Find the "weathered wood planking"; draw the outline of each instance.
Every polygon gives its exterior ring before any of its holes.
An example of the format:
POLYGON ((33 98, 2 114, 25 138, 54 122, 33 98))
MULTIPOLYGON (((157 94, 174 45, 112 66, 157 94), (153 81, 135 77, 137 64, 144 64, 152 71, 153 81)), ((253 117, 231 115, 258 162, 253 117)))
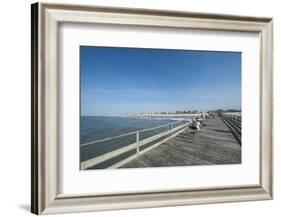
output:
POLYGON ((177 136, 163 143, 159 146, 131 161, 122 166, 124 168, 153 167, 176 166, 199 165, 226 164, 236 164, 241 163, 241 147, 230 130, 221 119, 219 116, 214 118, 205 120, 206 126, 199 131, 193 133, 192 130, 188 129, 181 133, 177 136))

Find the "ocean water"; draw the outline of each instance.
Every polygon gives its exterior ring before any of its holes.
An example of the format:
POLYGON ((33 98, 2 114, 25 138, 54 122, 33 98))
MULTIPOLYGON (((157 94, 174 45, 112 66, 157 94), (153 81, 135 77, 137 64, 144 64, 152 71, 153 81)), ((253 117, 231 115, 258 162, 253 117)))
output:
MULTIPOLYGON (((81 116, 80 121, 80 145, 86 143, 98 140, 120 135, 132 132, 155 127, 167 124, 176 122, 184 118, 179 117, 175 118, 171 117, 145 117, 123 116, 81 116)), ((108 141, 98 143, 86 146, 80 146, 80 160, 81 162, 86 160, 117 149, 125 146, 131 144, 136 141, 136 134, 126 136, 108 141)), ((140 133, 140 140, 167 130, 171 127, 168 125, 157 129, 140 133)), ((113 161, 101 164, 95 168, 102 168, 114 163, 113 161)), ((135 152, 134 150, 126 155, 134 154, 135 152)), ((128 157, 126 156, 120 156, 121 158, 128 157)), ((115 159, 115 161, 120 160, 120 159, 115 159)))

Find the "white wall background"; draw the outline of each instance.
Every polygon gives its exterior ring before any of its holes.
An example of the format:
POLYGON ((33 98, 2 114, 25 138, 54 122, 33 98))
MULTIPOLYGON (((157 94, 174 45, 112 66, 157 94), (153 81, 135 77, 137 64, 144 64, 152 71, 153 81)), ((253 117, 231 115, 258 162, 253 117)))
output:
MULTIPOLYGON (((30 4, 35 1, 12 0, 1 1, 0 12, 0 25, 1 29, 0 36, 0 98, 1 102, 0 109, 0 170, 1 174, 0 181, 0 216, 32 216, 29 212, 30 204, 30 4)), ((133 217, 144 216, 150 217, 159 216, 220 216, 236 217, 241 216, 279 216, 281 200, 281 132, 281 114, 276 112, 281 111, 281 77, 280 73, 281 63, 281 49, 280 45, 281 33, 281 17, 279 1, 275 0, 194 0, 127 0, 109 0, 105 1, 99 0, 58 0, 55 2, 68 3, 89 4, 126 7, 190 11, 257 16, 267 16, 274 17, 274 65, 275 101, 274 146, 274 166, 275 170, 274 185, 274 200, 270 201, 235 203, 161 208, 145 209, 77 214, 68 214, 63 216, 92 216, 105 217, 114 216, 118 217, 135 216, 133 217)))

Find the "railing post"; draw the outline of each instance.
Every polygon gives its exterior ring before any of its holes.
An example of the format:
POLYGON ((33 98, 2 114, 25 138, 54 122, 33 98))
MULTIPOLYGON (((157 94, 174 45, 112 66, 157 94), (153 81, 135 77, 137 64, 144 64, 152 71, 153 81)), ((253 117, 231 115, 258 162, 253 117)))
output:
POLYGON ((170 123, 170 135, 172 135, 172 123, 170 123))
POLYGON ((136 146, 137 154, 137 158, 139 155, 139 131, 136 131, 136 146))

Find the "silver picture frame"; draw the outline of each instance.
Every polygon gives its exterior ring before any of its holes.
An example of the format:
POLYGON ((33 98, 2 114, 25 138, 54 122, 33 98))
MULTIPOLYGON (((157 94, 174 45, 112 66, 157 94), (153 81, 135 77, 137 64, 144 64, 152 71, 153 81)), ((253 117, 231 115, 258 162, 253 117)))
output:
POLYGON ((210 14, 153 10, 118 8, 38 3, 32 5, 31 23, 32 29, 31 39, 32 49, 32 132, 31 187, 32 191, 31 212, 37 214, 45 214, 92 211, 137 208, 199 204, 244 201, 263 200, 273 199, 273 167, 272 163, 273 129, 273 75, 272 71, 273 47, 273 18, 250 17, 210 14), (260 153, 259 164, 260 177, 258 185, 238 186, 227 187, 223 186, 195 189, 186 189, 166 191, 141 192, 131 193, 95 195, 90 194, 76 195, 64 195, 58 193, 58 184, 59 140, 60 136, 59 127, 59 85, 58 28, 60 23, 92 23, 118 25, 130 25, 160 27, 164 27, 242 32, 254 32, 259 34, 260 46, 260 89, 259 93, 260 101, 260 135, 260 153))

